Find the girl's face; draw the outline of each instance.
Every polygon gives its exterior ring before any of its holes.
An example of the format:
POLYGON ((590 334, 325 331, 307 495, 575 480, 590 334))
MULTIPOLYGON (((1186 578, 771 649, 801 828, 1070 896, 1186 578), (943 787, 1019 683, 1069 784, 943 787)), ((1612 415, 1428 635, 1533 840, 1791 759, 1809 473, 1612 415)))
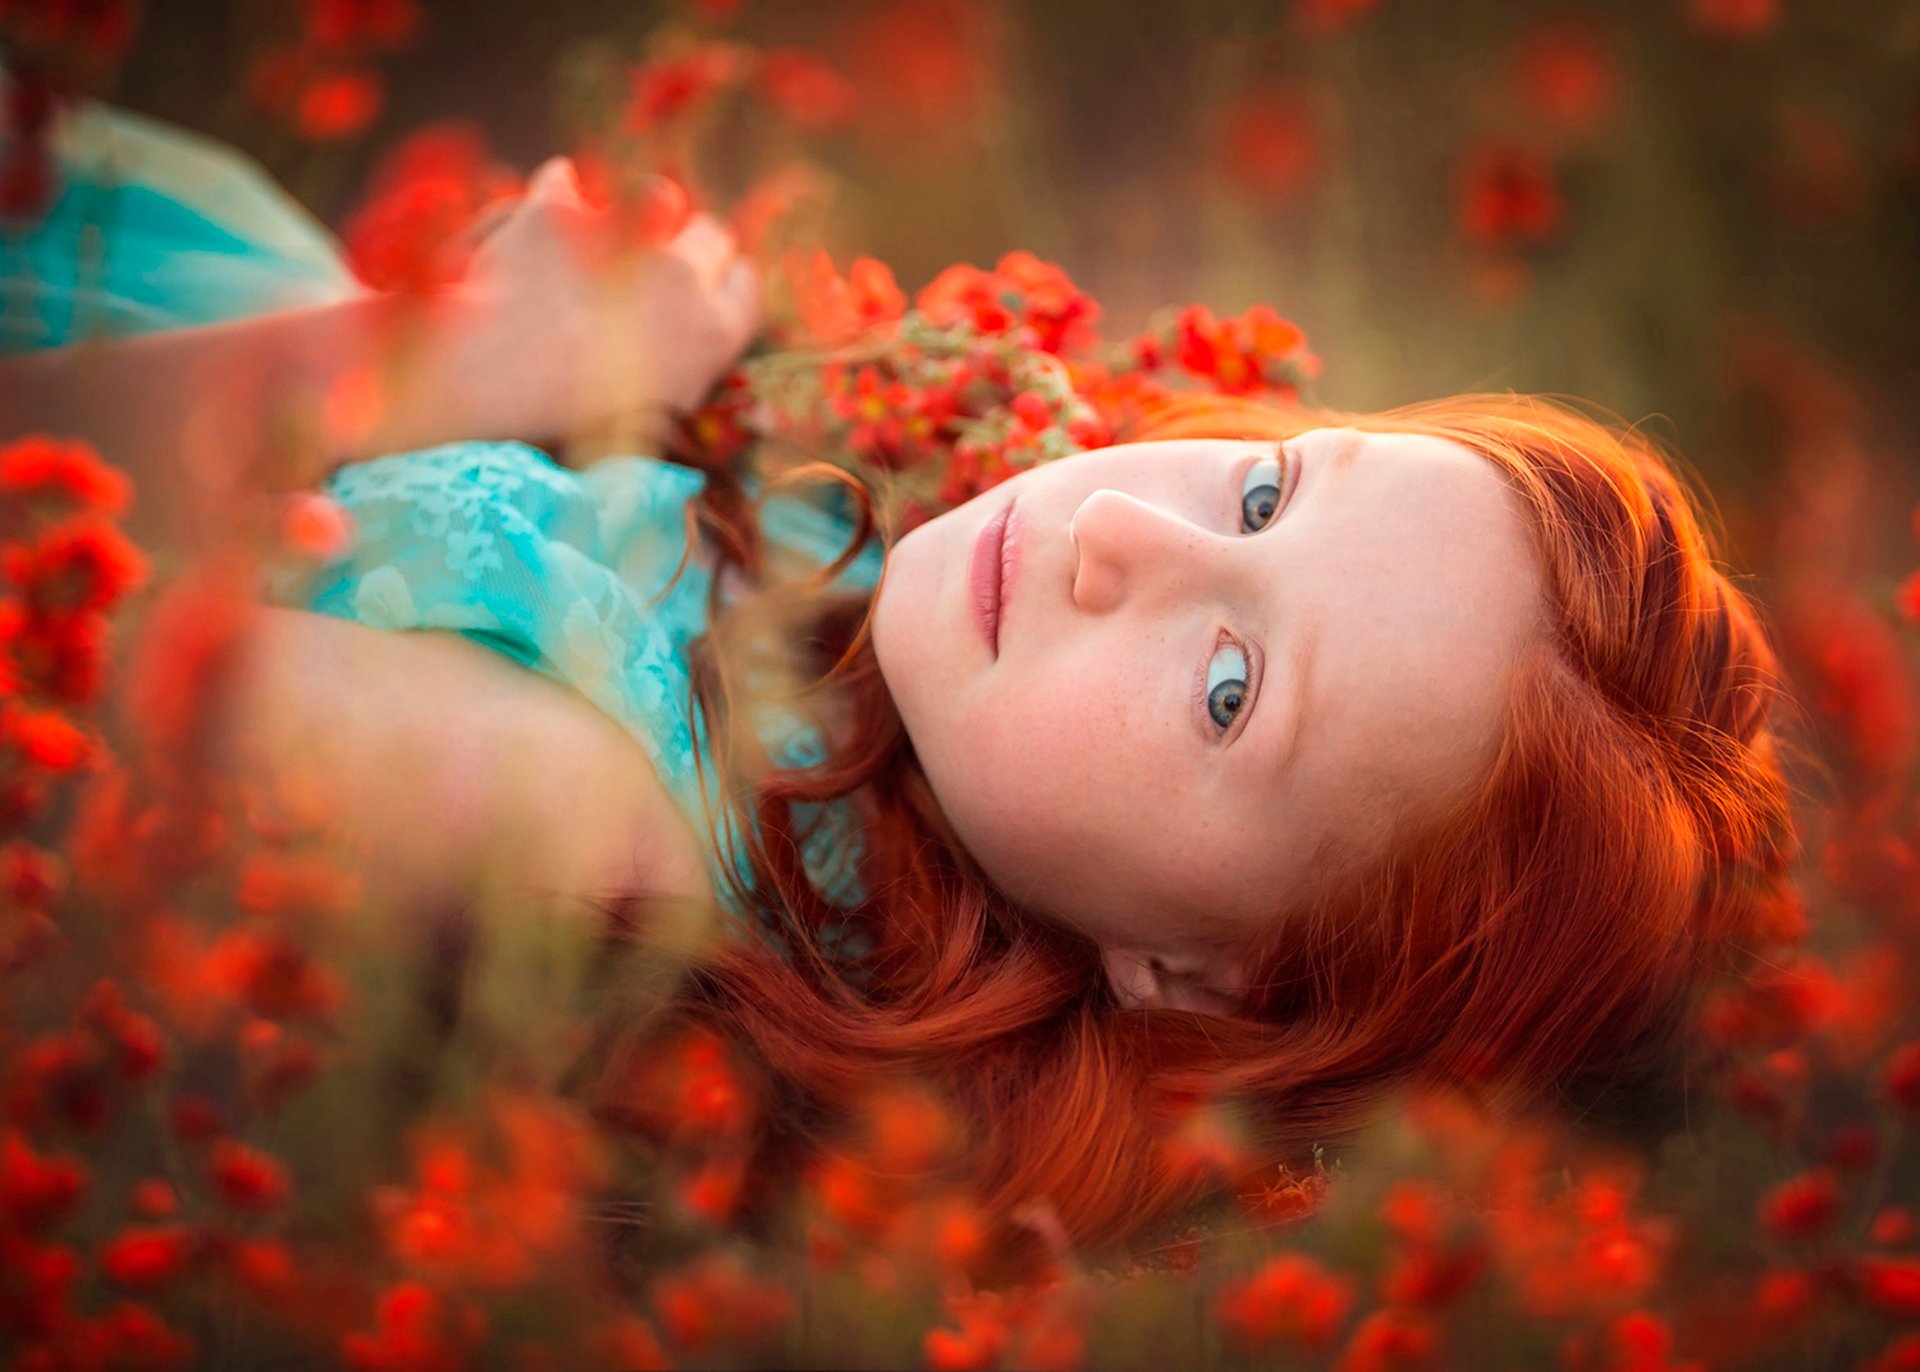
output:
POLYGON ((1028 471, 906 535, 891 552, 872 624, 877 660, 932 789, 956 835, 992 882, 1026 909, 1077 928, 1114 953, 1231 996, 1237 971, 1231 950, 1300 902, 1340 865, 1379 853, 1403 814, 1468 788, 1492 761, 1509 670, 1525 646, 1547 633, 1542 573, 1524 509, 1491 461, 1447 439, 1341 429, 1312 430, 1285 441, 1177 440, 1112 446, 1028 471))

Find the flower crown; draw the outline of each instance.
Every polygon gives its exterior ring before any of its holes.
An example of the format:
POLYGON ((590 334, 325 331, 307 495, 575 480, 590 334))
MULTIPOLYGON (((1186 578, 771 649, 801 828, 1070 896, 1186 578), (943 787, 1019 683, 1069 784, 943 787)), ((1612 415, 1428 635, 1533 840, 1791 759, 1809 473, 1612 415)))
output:
POLYGON ((724 378, 707 404, 683 421, 675 456, 710 469, 744 459, 776 470, 785 459, 826 460, 865 479, 876 492, 882 516, 901 533, 1039 463, 1122 440, 1151 406, 1178 390, 1202 386, 1220 393, 1294 399, 1321 368, 1301 329, 1264 304, 1224 319, 1199 304, 1161 311, 1140 336, 1119 344, 1103 343, 1095 329, 1101 307, 1059 268, 1023 251, 1010 252, 990 271, 966 264, 949 267, 917 293, 911 308, 886 264, 861 257, 842 276, 824 250, 787 253, 771 284, 789 305, 755 353, 724 378))

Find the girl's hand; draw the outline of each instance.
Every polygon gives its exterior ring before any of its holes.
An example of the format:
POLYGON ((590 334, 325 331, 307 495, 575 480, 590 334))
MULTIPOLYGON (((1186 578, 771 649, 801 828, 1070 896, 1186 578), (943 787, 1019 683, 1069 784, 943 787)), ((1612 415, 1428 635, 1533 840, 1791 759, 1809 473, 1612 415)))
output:
POLYGON ((731 232, 709 215, 696 213, 672 239, 657 247, 635 247, 617 242, 612 213, 587 204, 571 160, 556 157, 536 171, 526 195, 486 235, 472 256, 459 327, 471 336, 450 349, 457 360, 450 383, 498 429, 509 426, 528 438, 596 438, 652 444, 666 437, 672 414, 694 408, 748 345, 760 322, 759 284, 750 262, 738 256, 731 232))

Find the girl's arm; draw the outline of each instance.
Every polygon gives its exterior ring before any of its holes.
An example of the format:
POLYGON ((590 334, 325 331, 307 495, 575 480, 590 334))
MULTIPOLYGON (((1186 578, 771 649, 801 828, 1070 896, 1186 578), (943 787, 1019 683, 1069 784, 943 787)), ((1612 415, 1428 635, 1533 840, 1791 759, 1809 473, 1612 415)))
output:
POLYGON ((476 384, 485 374, 485 315, 467 295, 418 305, 368 293, 325 305, 103 343, 32 353, 0 361, 0 440, 38 432, 85 440, 135 478, 140 505, 134 533, 144 541, 171 547, 182 533, 192 487, 282 490, 310 486, 341 462, 463 438, 530 437, 558 416, 529 388, 476 384), (405 348, 413 364, 383 369, 381 404, 363 415, 351 414, 355 378, 372 370, 376 358, 405 348))
POLYGON ((481 242, 465 280, 446 294, 421 301, 367 294, 312 308, 0 361, 0 440, 35 431, 84 438, 136 477, 142 495, 135 533, 169 547, 185 533, 197 488, 282 491, 311 485, 340 463, 455 439, 518 438, 540 441, 593 437, 644 448, 663 438, 667 414, 695 405, 746 345, 760 319, 757 281, 723 226, 697 214, 664 246, 634 250, 613 242, 611 216, 584 204, 570 162, 556 158, 533 176, 527 197, 481 242))
POLYGON ((271 608, 260 613, 226 721, 218 764, 242 781, 289 785, 326 802, 373 911, 427 912, 476 888, 597 897, 644 888, 659 895, 712 899, 701 841, 660 781, 640 744, 583 697, 451 632, 392 632, 306 611, 271 608))

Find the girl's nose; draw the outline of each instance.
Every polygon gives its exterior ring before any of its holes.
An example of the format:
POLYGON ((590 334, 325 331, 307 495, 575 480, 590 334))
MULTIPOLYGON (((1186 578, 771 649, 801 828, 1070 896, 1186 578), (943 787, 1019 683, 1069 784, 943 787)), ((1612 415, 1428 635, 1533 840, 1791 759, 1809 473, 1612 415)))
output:
POLYGON ((1109 613, 1135 598, 1165 594, 1183 596, 1193 593, 1192 552, 1206 533, 1185 520, 1118 490, 1100 489, 1087 495, 1070 520, 1068 532, 1074 548, 1075 564, 1072 593, 1077 606, 1089 614, 1109 613))

